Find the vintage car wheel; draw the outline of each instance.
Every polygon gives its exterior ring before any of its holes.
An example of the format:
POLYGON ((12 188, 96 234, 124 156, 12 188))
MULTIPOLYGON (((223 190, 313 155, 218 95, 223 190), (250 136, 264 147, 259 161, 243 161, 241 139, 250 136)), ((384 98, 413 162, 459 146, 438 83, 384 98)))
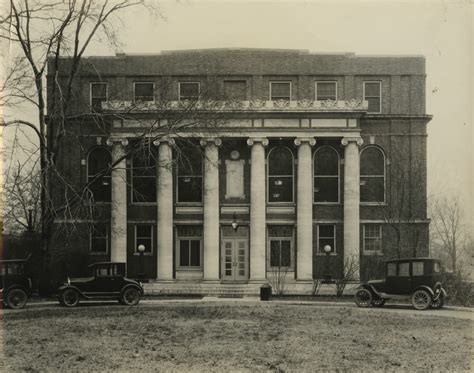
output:
POLYGON ((80 296, 78 292, 74 289, 67 289, 62 292, 62 293, 60 297, 61 298, 60 303, 65 306, 68 307, 74 307, 78 305, 80 300, 80 296))
POLYGON ((130 287, 126 289, 125 289, 122 294, 121 300, 123 305, 133 306, 138 304, 140 300, 140 294, 139 290, 134 287, 130 287))
POLYGON ((432 300, 431 305, 432 308, 435 309, 439 309, 443 307, 444 305, 444 296, 441 294, 438 298, 437 300, 432 300))
POLYGON ((13 289, 8 292, 6 299, 6 305, 10 308, 14 309, 18 309, 22 308, 26 305, 27 299, 27 295, 25 291, 21 289, 13 289))
POLYGON ((374 298, 371 303, 372 306, 375 307, 383 307, 385 303, 386 300, 382 298, 374 298))
POLYGON ((411 299, 413 307, 418 310, 424 310, 428 308, 431 304, 431 295, 425 290, 420 289, 420 290, 415 291, 412 295, 411 299))
POLYGON ((370 291, 366 289, 360 289, 358 290, 357 290, 354 296, 355 298, 355 303, 360 307, 368 307, 371 305, 373 297, 370 291))

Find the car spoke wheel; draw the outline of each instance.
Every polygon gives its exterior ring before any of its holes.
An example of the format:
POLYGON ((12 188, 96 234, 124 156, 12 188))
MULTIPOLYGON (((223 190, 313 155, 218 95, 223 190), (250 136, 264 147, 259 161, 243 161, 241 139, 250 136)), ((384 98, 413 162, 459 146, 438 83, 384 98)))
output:
POLYGON ((372 295, 370 291, 366 289, 360 289, 356 291, 355 296, 355 303, 360 307, 368 307, 371 305, 372 301, 372 295))
POLYGON ((130 287, 123 292, 121 300, 124 305, 133 306, 138 304, 140 300, 140 293, 136 288, 130 287))
POLYGON ((6 299, 6 303, 8 307, 14 309, 18 309, 23 308, 26 304, 27 300, 27 296, 26 292, 21 289, 14 289, 10 291, 9 291, 6 299))
POLYGON ((444 305, 444 296, 442 295, 441 294, 438 298, 438 299, 432 301, 431 306, 434 309, 439 309, 443 307, 444 305))
POLYGON ((431 297, 429 293, 425 290, 418 290, 413 293, 411 298, 413 307, 418 310, 424 310, 428 308, 431 304, 431 297))
POLYGON ((76 290, 72 289, 66 289, 61 295, 61 302, 64 306, 69 307, 74 307, 78 305, 80 298, 79 294, 76 290))
POLYGON ((372 300, 371 305, 375 307, 383 307, 385 303, 386 300, 382 298, 377 298, 372 300))

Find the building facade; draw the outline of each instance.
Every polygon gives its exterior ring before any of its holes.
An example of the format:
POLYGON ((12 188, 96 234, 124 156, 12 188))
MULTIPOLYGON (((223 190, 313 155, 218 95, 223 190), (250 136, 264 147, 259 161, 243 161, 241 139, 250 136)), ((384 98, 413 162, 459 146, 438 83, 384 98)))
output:
MULTIPOLYGON (((84 213, 57 220, 57 225, 75 227, 54 239, 53 261, 60 272, 82 272, 90 262, 109 260, 126 262, 129 276, 146 276, 148 290, 168 292, 202 292, 235 286, 253 291, 262 283, 283 276, 288 292, 302 293, 310 291, 314 279, 330 276, 335 279, 354 264, 363 280, 376 276, 384 259, 400 256, 428 256, 428 222, 426 214, 426 127, 431 117, 425 114, 425 59, 417 56, 368 57, 351 54, 315 54, 294 50, 227 50, 166 51, 158 55, 117 55, 113 57, 90 57, 82 60, 75 86, 74 119, 69 122, 58 167, 70 184, 81 188, 87 184, 84 213)), ((60 61, 67 67, 68 59, 60 61)))

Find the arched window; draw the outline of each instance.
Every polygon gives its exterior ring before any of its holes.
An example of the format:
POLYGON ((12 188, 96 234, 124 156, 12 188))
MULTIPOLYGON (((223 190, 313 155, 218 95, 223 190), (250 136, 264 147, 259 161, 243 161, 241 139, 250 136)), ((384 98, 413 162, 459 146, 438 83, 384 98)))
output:
POLYGON ((89 152, 87 160, 87 183, 91 182, 89 188, 92 194, 91 199, 95 202, 111 202, 111 172, 110 168, 111 160, 111 155, 109 151, 102 147, 96 147, 89 152))
POLYGON ((293 153, 286 147, 281 146, 274 148, 269 152, 268 159, 268 202, 293 202, 293 153))
POLYGON ((177 201, 186 203, 187 202, 202 203, 203 162, 203 158, 201 150, 197 146, 190 144, 186 144, 179 147, 177 158, 177 201))
POLYGON ((339 203, 339 179, 340 173, 339 160, 339 156, 336 150, 329 146, 322 146, 317 149, 314 156, 314 202, 319 203, 339 203))
POLYGON ((363 149, 360 155, 360 194, 361 202, 385 202, 385 156, 381 149, 375 146, 368 146, 363 149))
POLYGON ((156 165, 157 161, 155 152, 147 148, 134 153, 132 157, 132 203, 151 203, 156 202, 156 165))

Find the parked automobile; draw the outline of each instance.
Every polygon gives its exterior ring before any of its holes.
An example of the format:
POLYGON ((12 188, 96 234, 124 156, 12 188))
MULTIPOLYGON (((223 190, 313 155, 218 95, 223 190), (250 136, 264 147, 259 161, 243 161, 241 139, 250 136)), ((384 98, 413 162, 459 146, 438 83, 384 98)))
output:
POLYGON ((31 293, 32 285, 31 279, 27 275, 25 272, 25 264, 28 259, 17 259, 15 260, 8 260, 0 261, 1 268, 0 285, 0 298, 8 308, 17 309, 24 308, 31 293))
POLYGON ((414 308, 420 310, 424 310, 431 306, 433 308, 441 308, 447 295, 442 285, 441 272, 441 264, 439 260, 428 258, 408 258, 392 260, 386 262, 386 278, 383 280, 372 280, 359 286, 355 293, 355 303, 360 307, 382 307, 387 299, 410 299, 414 308))
POLYGON ((101 262, 90 265, 92 276, 85 278, 68 278, 66 283, 58 288, 58 299, 61 304, 67 307, 74 307, 78 305, 81 300, 117 300, 122 304, 132 306, 138 304, 143 293, 143 288, 140 282, 130 279, 125 276, 126 270, 126 264, 115 262, 101 262))

